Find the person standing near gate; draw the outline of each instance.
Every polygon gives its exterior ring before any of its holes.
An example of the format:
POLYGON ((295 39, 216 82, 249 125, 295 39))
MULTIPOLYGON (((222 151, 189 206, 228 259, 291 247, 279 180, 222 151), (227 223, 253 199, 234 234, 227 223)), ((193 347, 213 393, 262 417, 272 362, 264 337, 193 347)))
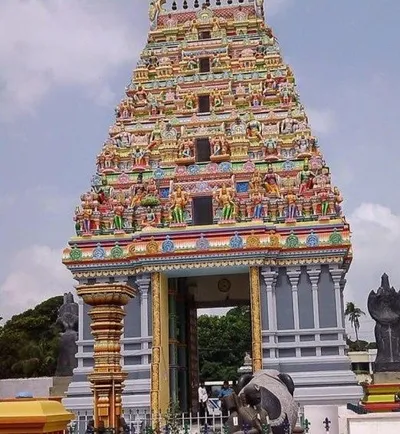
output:
POLYGON ((221 409, 223 421, 223 423, 225 423, 228 417, 228 410, 224 398, 231 395, 233 393, 233 389, 229 386, 229 381, 224 381, 223 386, 220 391, 219 396, 218 396, 221 402, 221 409))
POLYGON ((203 424, 205 423, 206 415, 208 419, 208 410, 207 406, 208 400, 208 394, 203 380, 201 380, 200 383, 198 390, 199 413, 200 419, 200 423, 203 424))

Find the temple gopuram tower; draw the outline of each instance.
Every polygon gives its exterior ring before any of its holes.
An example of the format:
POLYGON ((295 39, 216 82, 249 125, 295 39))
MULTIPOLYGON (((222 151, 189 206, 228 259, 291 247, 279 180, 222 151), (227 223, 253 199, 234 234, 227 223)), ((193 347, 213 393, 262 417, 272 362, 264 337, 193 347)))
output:
POLYGON ((333 186, 329 166, 325 163, 319 141, 312 133, 307 115, 298 95, 292 70, 283 61, 275 35, 264 21, 264 6, 261 0, 172 1, 151 0, 149 13, 151 25, 147 41, 124 97, 116 109, 116 118, 97 157, 97 169, 90 188, 82 197, 75 214, 76 233, 63 253, 63 261, 79 283, 80 317, 78 364, 64 404, 71 410, 93 411, 93 392, 96 400, 95 416, 109 423, 123 411, 141 408, 164 412, 171 398, 179 403, 182 411, 196 410, 198 372, 197 309, 248 304, 251 308, 253 369, 273 368, 293 375, 298 401, 303 404, 341 404, 358 401, 361 394, 346 353, 343 295, 346 273, 351 261, 350 229, 342 213, 342 197, 338 188, 333 186))

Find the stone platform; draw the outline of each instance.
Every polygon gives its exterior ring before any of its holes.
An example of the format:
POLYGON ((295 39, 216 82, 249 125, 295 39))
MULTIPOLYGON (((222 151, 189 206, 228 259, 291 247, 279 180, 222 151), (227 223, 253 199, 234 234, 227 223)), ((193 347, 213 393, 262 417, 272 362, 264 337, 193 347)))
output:
POLYGON ((370 412, 391 412, 395 410, 400 411, 400 373, 396 372, 384 372, 382 373, 375 373, 373 376, 373 383, 363 385, 364 391, 364 395, 362 402, 363 407, 370 412))

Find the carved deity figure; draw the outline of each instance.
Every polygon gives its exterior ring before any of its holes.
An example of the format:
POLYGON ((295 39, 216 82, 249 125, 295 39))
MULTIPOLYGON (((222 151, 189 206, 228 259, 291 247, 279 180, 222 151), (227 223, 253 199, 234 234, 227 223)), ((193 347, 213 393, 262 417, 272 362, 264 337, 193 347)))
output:
POLYGON ((165 93, 164 102, 167 103, 173 103, 176 99, 176 93, 171 89, 170 89, 165 93))
POLYGON ((306 160, 303 167, 303 170, 299 173, 298 178, 300 187, 299 188, 299 194, 300 196, 304 194, 305 192, 313 190, 315 174, 310 170, 309 165, 307 160, 306 160))
POLYGON ((264 141, 263 152, 263 156, 264 158, 273 156, 277 156, 278 152, 278 144, 276 139, 274 138, 268 138, 268 139, 264 141))
POLYGON ((252 92, 251 93, 249 97, 250 101, 250 106, 256 108, 261 106, 262 104, 262 94, 257 87, 252 88, 248 89, 252 92))
POLYGON ((262 188, 262 178, 260 172, 256 169, 255 169, 251 180, 249 184, 250 186, 251 191, 256 191, 262 188))
POLYGON ((294 94, 293 87, 287 83, 285 83, 280 86, 279 93, 280 98, 281 102, 283 105, 287 105, 291 104, 294 99, 294 94))
POLYGON ((222 66, 223 66, 219 55, 218 54, 214 54, 212 58, 211 64, 212 68, 222 68, 222 66))
POLYGON ((171 220, 173 223, 184 224, 184 214, 185 208, 188 202, 188 194, 182 190, 181 186, 178 185, 170 196, 171 205, 170 210, 171 216, 171 220))
POLYGON ((262 190, 259 186, 257 189, 252 191, 250 197, 252 203, 253 209, 253 219, 262 219, 263 215, 263 200, 264 198, 262 190))
POLYGON ((179 154, 180 154, 180 158, 192 158, 193 156, 193 150, 194 144, 192 139, 190 138, 186 138, 181 140, 179 154))
POLYGON ((192 71, 198 69, 199 64, 198 63, 197 58, 196 60, 194 56, 191 56, 187 61, 186 68, 188 71, 192 71))
POLYGON ((149 114, 152 116, 155 116, 161 113, 161 105, 157 96, 150 93, 148 93, 147 97, 147 101, 149 110, 149 114))
POLYGON ((267 74, 267 76, 263 86, 263 95, 266 96, 270 95, 275 93, 278 87, 277 81, 273 78, 271 74, 267 74))
POLYGON ((309 154, 311 150, 311 144, 309 138, 305 137, 304 135, 300 135, 302 136, 294 140, 294 142, 293 142, 296 147, 299 154, 309 154))
POLYGON ((90 234, 92 229, 92 222, 93 210, 91 205, 89 204, 84 204, 82 207, 82 229, 84 234, 90 234))
POLYGON ((236 117, 235 121, 231 126, 231 131, 233 136, 241 136, 246 134, 246 125, 239 116, 237 117, 236 117))
POLYGON ((227 155, 229 153, 228 144, 224 136, 221 135, 217 135, 219 136, 216 136, 211 139, 212 153, 213 156, 227 155))
POLYGON ((213 109, 215 109, 221 107, 223 104, 223 99, 221 91, 217 89, 213 89, 211 92, 210 98, 211 100, 211 105, 213 109))
POLYGON ((143 222, 142 221, 143 226, 147 227, 149 226, 153 227, 156 226, 157 222, 156 220, 156 216, 152 208, 151 207, 147 207, 146 212, 144 215, 143 222))
POLYGON ((329 210, 329 190, 325 189, 322 189, 322 190, 318 192, 318 197, 320 201, 321 210, 321 214, 322 216, 326 216, 328 214, 329 210))
POLYGON ((226 186, 226 184, 222 184, 224 185, 215 192, 215 198, 220 206, 222 207, 222 211, 221 220, 232 220, 235 216, 235 210, 234 193, 232 188, 226 186))
POLYGON ((162 141, 162 131, 159 120, 157 120, 151 133, 148 147, 151 151, 154 147, 157 147, 162 141))
POLYGON ((146 165, 145 156, 145 152, 141 148, 137 147, 133 152, 132 154, 134 162, 134 166, 142 166, 146 165))
POLYGON ((335 186, 333 190, 334 196, 335 211, 338 216, 340 216, 342 215, 342 211, 341 204, 343 202, 343 198, 338 187, 335 186))
POLYGON ((261 141, 262 139, 262 134, 261 136, 262 130, 262 123, 257 120, 256 119, 253 113, 250 113, 249 121, 247 123, 247 134, 248 138, 253 139, 255 139, 261 141))
POLYGON ((368 310, 371 316, 376 322, 375 331, 375 335, 377 347, 377 356, 375 362, 375 372, 400 372, 400 293, 390 286, 388 275, 386 273, 382 276, 380 288, 376 291, 371 291, 368 298, 368 310))
POLYGON ((56 372, 56 376, 73 376, 73 369, 77 367, 77 360, 75 356, 77 351, 77 347, 76 343, 78 336, 78 323, 79 319, 78 304, 74 302, 74 299, 72 293, 65 293, 63 305, 60 308, 58 314, 57 323, 62 327, 63 331, 60 338, 59 345, 59 354, 56 372))
POLYGON ((280 197, 279 178, 277 174, 274 171, 272 166, 269 166, 267 172, 264 177, 265 186, 267 194, 272 195, 279 197, 280 197))
POLYGON ((300 123, 297 120, 292 117, 291 113, 287 113, 289 114, 281 121, 280 121, 278 126, 279 128, 279 133, 282 134, 291 134, 296 132, 300 123))
POLYGON ((147 93, 142 86, 139 86, 137 90, 135 92, 134 97, 133 97, 135 102, 141 104, 146 104, 147 102, 147 93))
POLYGON ((123 216, 125 209, 124 205, 116 199, 113 203, 114 218, 113 219, 113 226, 116 231, 122 231, 124 227, 124 220, 123 216))
POLYGON ((289 189, 286 196, 287 208, 287 218, 291 220, 296 218, 298 214, 297 201, 297 197, 295 193, 294 193, 292 189, 289 189))
POLYGON ((197 104, 197 99, 195 95, 192 91, 190 91, 184 95, 183 98, 185 106, 186 109, 191 110, 195 109, 197 104))

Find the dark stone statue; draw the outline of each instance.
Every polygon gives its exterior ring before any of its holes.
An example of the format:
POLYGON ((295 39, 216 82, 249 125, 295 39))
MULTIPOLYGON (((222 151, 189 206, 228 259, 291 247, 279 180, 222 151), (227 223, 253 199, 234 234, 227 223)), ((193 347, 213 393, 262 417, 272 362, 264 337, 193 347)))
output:
POLYGON ((59 346, 59 353, 56 372, 56 376, 72 376, 73 370, 77 365, 77 361, 75 356, 77 351, 78 325, 79 317, 78 308, 78 304, 74 302, 74 299, 72 293, 66 293, 64 296, 64 304, 60 307, 57 320, 57 324, 61 325, 63 332, 60 337, 59 346))
POLYGON ((289 375, 280 373, 274 370, 260 371, 253 375, 249 374, 244 374, 238 381, 239 396, 236 401, 233 397, 226 405, 231 410, 231 414, 227 422, 228 433, 238 433, 247 432, 253 434, 262 434, 264 425, 268 423, 271 427, 273 434, 281 434, 292 433, 297 421, 298 413, 298 407, 295 402, 293 396, 295 387, 292 379, 289 375))
POLYGON ((242 395, 240 398, 234 393, 224 398, 225 404, 230 414, 226 424, 229 433, 245 434, 260 434, 263 430, 263 425, 267 425, 267 413, 261 406, 261 399, 260 390, 247 394, 249 395, 242 395))
POLYGON ((371 316, 376 322, 375 331, 375 335, 377 347, 377 355, 375 363, 375 372, 400 372, 400 293, 390 286, 388 275, 386 273, 382 276, 380 288, 376 291, 371 291, 368 298, 368 310, 371 316))

